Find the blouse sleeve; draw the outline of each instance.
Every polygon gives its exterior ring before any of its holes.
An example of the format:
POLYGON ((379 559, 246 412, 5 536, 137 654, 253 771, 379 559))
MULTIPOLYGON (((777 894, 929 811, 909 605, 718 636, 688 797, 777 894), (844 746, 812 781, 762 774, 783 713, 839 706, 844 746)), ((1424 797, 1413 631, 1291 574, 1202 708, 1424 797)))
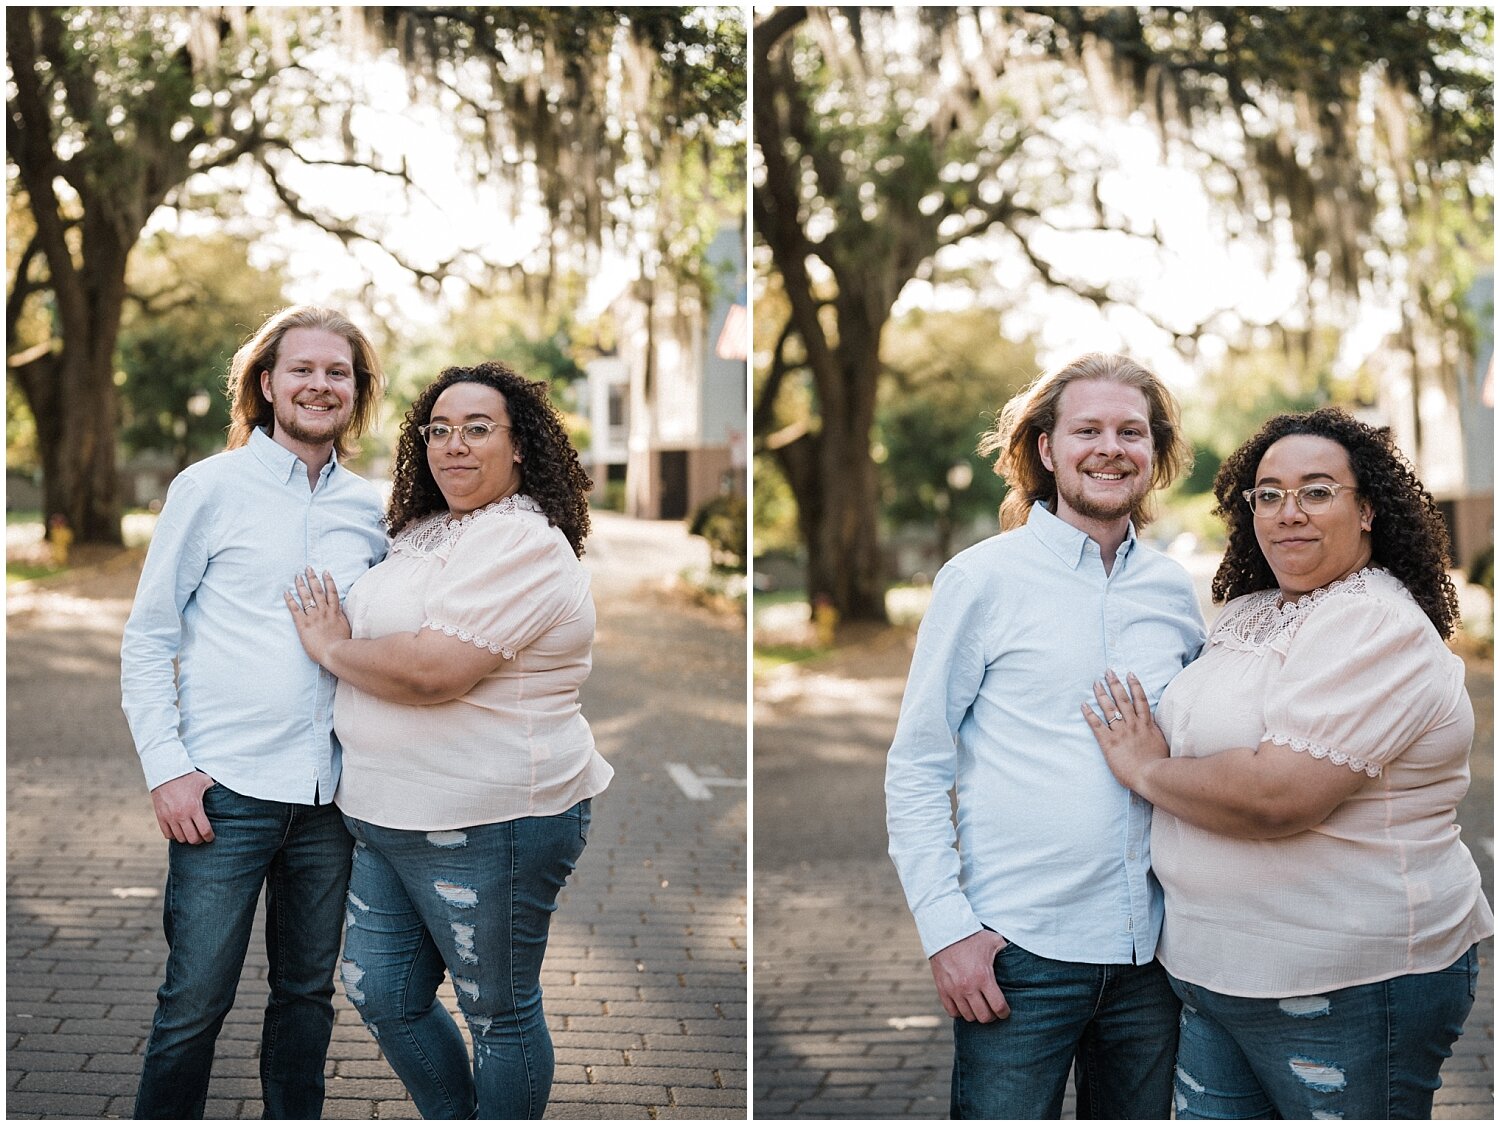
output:
POLYGON ((1374 597, 1348 596, 1331 599, 1311 613, 1291 640, 1283 668, 1268 682, 1263 739, 1375 777, 1429 728, 1443 706, 1449 679, 1438 674, 1433 662, 1444 650, 1432 644, 1432 627, 1423 615, 1374 597))
POLYGON ((510 659, 568 617, 587 593, 588 576, 559 530, 522 514, 499 512, 478 521, 459 538, 441 572, 425 594, 423 628, 436 630, 510 659))

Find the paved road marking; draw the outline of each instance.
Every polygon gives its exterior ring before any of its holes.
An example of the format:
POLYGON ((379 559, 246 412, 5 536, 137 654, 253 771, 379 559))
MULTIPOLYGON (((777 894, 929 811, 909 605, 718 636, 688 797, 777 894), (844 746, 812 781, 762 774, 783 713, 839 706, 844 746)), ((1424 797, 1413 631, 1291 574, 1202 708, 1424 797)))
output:
POLYGON ((689 767, 678 763, 665 763, 666 769, 673 780, 688 798, 694 800, 709 800, 712 796, 709 786, 729 786, 744 787, 747 783, 746 779, 737 779, 720 776, 700 776, 689 767))
POLYGON ((915 1015, 917 1016, 887 1018, 886 1024, 894 1029, 900 1031, 908 1029, 937 1028, 942 1023, 941 1018, 931 1015, 915 1015))

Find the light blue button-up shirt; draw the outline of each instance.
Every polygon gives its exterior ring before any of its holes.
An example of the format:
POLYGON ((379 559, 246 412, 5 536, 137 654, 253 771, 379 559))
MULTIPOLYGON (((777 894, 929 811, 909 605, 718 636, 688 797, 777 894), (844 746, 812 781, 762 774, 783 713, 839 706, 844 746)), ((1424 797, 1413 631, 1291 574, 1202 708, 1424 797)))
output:
POLYGON ((331 726, 335 679, 304 653, 282 595, 305 567, 331 572, 341 593, 386 554, 387 544, 378 489, 331 458, 310 490, 305 463, 257 428, 247 445, 197 462, 174 479, 153 535, 122 644, 122 703, 150 789, 197 768, 237 793, 265 800, 307 804, 331 802, 338 782, 341 754, 331 726))
POLYGON ((1191 579, 1181 566, 1138 542, 1132 526, 1107 575, 1097 542, 1036 504, 1025 526, 989 539, 959 554, 940 570, 919 633, 887 768, 886 789, 890 849, 928 957, 987 926, 1030 952, 1058 960, 1100 964, 1143 964, 1153 957, 1163 915, 1162 892, 1149 870, 1150 806, 1115 781, 1079 709, 1107 669, 1137 674, 1154 706, 1167 684, 1203 647, 1204 627, 1191 579), (956 832, 950 792, 957 788, 956 832))

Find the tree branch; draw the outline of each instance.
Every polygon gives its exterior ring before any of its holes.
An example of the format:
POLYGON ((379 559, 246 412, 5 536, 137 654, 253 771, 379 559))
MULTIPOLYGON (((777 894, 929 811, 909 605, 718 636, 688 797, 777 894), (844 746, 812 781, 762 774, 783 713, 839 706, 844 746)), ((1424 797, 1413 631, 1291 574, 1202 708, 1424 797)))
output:
POLYGON ((795 321, 790 317, 781 330, 773 351, 772 363, 766 379, 758 395, 753 414, 752 433, 758 435, 767 433, 773 418, 775 402, 785 377, 793 366, 786 359, 785 350, 790 338, 796 331, 795 321))
POLYGON ((785 137, 777 104, 778 89, 793 97, 796 85, 785 59, 772 60, 769 51, 806 17, 805 9, 782 9, 756 27, 754 37, 757 73, 764 77, 757 83, 753 109, 757 144, 767 171, 762 187, 751 193, 756 229, 771 251, 792 308, 792 314, 822 395, 837 397, 834 354, 818 315, 820 305, 807 272, 807 258, 816 252, 802 225, 795 169, 787 158, 785 137))
POLYGON ((1023 232, 1014 225, 1006 228, 1014 237, 1029 262, 1049 287, 1070 292, 1091 302, 1101 309, 1112 304, 1130 309, 1147 320, 1161 331, 1171 337, 1175 344, 1197 341, 1213 323, 1224 317, 1237 315, 1233 307, 1216 310, 1191 328, 1184 330, 1168 324, 1135 301, 1118 297, 1107 287, 1092 286, 1060 276, 1053 265, 1036 252, 1023 232))
POLYGON ((5 327, 7 340, 15 340, 16 328, 26 301, 33 294, 45 290, 49 284, 31 279, 30 272, 32 264, 43 253, 39 237, 34 233, 24 250, 18 263, 14 279, 7 298, 5 327))
POLYGON ((54 184, 63 169, 56 155, 48 111, 38 75, 38 63, 31 20, 56 21, 56 11, 12 8, 6 9, 7 53, 16 94, 10 103, 7 119, 7 155, 16 166, 31 201, 31 211, 37 223, 36 237, 48 262, 53 286, 64 291, 59 296, 67 307, 83 304, 82 283, 65 236, 66 224, 54 184))
POLYGON ((258 166, 266 173, 277 197, 293 216, 309 223, 335 236, 346 246, 359 242, 365 242, 378 248, 400 266, 414 275, 419 281, 440 282, 452 273, 457 262, 469 252, 463 251, 430 267, 418 266, 394 251, 376 236, 360 229, 357 225, 317 213, 304 204, 301 197, 283 181, 278 170, 262 150, 256 154, 258 166))

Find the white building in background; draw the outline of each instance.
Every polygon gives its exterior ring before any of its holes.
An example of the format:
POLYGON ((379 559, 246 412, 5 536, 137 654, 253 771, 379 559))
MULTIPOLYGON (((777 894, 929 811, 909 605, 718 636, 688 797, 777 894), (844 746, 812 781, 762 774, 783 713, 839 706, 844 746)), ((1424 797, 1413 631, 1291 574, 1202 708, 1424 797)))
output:
POLYGON ((624 482, 629 448, 629 430, 630 372, 626 361, 617 353, 597 358, 587 364, 585 391, 579 406, 589 421, 590 446, 580 453, 594 481, 594 497, 602 500, 609 481, 624 482))
POLYGON ((1422 482, 1437 501, 1448 523, 1456 564, 1465 568, 1494 541, 1494 472, 1495 466, 1494 401, 1491 387, 1493 360, 1493 273, 1479 278, 1467 297, 1479 333, 1474 354, 1458 371, 1451 387, 1420 372, 1413 378, 1414 363, 1436 366, 1436 358, 1424 351, 1429 342, 1418 342, 1418 361, 1407 350, 1394 344, 1371 357, 1367 364, 1376 378, 1377 398, 1371 421, 1391 426, 1398 447, 1408 456, 1422 482))
POLYGON ((677 287, 671 279, 658 279, 649 304, 638 283, 628 286, 609 306, 617 327, 617 350, 586 364, 590 447, 582 455, 595 481, 595 496, 601 499, 610 481, 623 481, 626 514, 643 518, 682 519, 717 494, 746 492, 746 428, 748 325, 745 315, 746 269, 742 229, 722 228, 708 250, 709 269, 715 281, 707 307, 694 286, 677 287))

